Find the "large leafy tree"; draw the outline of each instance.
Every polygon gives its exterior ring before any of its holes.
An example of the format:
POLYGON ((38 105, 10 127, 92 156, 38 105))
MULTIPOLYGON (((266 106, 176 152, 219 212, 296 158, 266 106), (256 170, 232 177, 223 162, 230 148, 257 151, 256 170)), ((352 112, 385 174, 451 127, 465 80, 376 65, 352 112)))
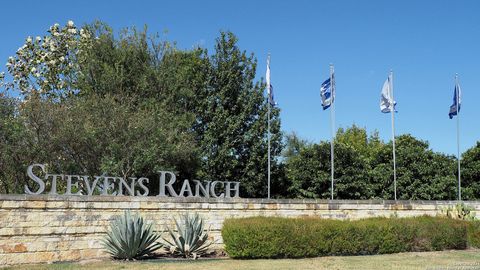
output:
POLYGON ((0 94, 0 174, 0 193, 14 193, 19 192, 23 189, 23 184, 22 180, 24 175, 24 170, 19 168, 25 168, 23 162, 24 157, 27 155, 29 146, 25 144, 25 134, 26 130, 24 125, 18 118, 18 100, 4 95, 0 94))
MULTIPOLYGON (((401 135, 396 138, 397 184, 397 199, 455 199, 455 184, 454 169, 452 161, 452 157, 433 152, 426 141, 421 141, 410 135, 401 135)), ((384 146, 378 154, 372 165, 372 181, 375 186, 376 190, 375 194, 381 198, 388 199, 394 199, 393 167, 392 150, 391 142, 384 146)))
POLYGON ((285 135, 285 144, 282 153, 283 158, 286 159, 293 157, 299 154, 302 149, 311 145, 311 143, 306 140, 299 137, 297 133, 293 132, 285 135))
POLYGON ((166 53, 172 50, 170 42, 159 40, 158 35, 149 35, 146 27, 141 31, 135 28, 121 30, 116 38, 111 28, 104 23, 98 21, 84 27, 87 31, 97 38, 92 41, 92 45, 88 51, 88 59, 79 65, 77 84, 80 90, 79 94, 83 96, 93 94, 98 96, 113 95, 119 102, 123 98, 132 106, 138 106, 153 98, 158 98, 165 92, 160 87, 162 77, 158 75, 161 71, 160 67, 166 53))
POLYGON ((336 134, 335 141, 339 143, 342 143, 351 147, 369 163, 375 158, 384 145, 384 144, 380 139, 378 133, 376 131, 369 135, 365 128, 358 127, 357 125, 353 124, 352 126, 345 129, 343 128, 339 128, 336 134))
MULTIPOLYGON (((48 164, 48 171, 55 172, 94 175, 106 174, 126 177, 153 176, 159 170, 170 170, 180 172, 194 174, 198 163, 198 157, 192 133, 185 132, 185 127, 180 126, 179 121, 175 121, 175 116, 155 106, 144 106, 135 110, 109 96, 101 97, 91 96, 71 99, 58 103, 38 98, 31 98, 20 107, 17 115, 12 116, 10 111, 2 120, 2 127, 0 131, 0 146, 2 150, 0 157, 0 180, 3 192, 23 192, 23 184, 32 185, 25 177, 26 167, 33 163, 48 164)), ((64 183, 60 182, 57 188, 62 189, 64 183)), ((151 187, 159 186, 152 182, 151 187)))
POLYGON ((9 57, 6 65, 8 70, 12 77, 12 81, 4 81, 4 76, 0 75, 0 85, 2 85, 7 89, 14 89, 20 91, 25 100, 33 96, 39 96, 57 101, 61 99, 69 97, 77 93, 78 88, 77 79, 79 75, 79 65, 85 63, 89 57, 87 52, 91 51, 93 39, 91 32, 86 29, 78 29, 72 21, 68 21, 66 25, 62 27, 58 24, 52 25, 45 36, 27 37, 24 44, 19 48, 14 56, 9 57))
MULTIPOLYGON (((291 197, 304 198, 321 198, 325 199, 330 198, 331 177, 330 172, 330 143, 325 141, 318 144, 312 144, 301 148, 298 154, 286 160, 286 174, 291 184, 288 190, 291 197)), ((372 190, 369 186, 367 166, 365 162, 352 146, 342 143, 335 143, 335 169, 334 196, 337 199, 366 199, 372 196, 372 190)))
MULTIPOLYGON (((231 32, 222 32, 216 42, 215 53, 210 57, 211 69, 208 84, 199 94, 201 98, 196 111, 198 124, 196 129, 202 154, 202 167, 199 173, 201 178, 231 181, 240 181, 244 196, 265 196, 267 191, 267 116, 268 104, 264 96, 265 83, 254 82, 257 64, 253 55, 247 55, 246 51, 241 51, 237 44, 237 39, 231 32)), ((271 129, 272 157, 277 156, 281 150, 281 140, 279 114, 278 108, 273 107, 271 113, 271 129)), ((274 172, 277 167, 275 159, 272 163, 274 172)))
POLYGON ((467 199, 476 199, 480 198, 480 142, 477 142, 476 145, 466 151, 462 156, 461 164, 462 198, 467 199))

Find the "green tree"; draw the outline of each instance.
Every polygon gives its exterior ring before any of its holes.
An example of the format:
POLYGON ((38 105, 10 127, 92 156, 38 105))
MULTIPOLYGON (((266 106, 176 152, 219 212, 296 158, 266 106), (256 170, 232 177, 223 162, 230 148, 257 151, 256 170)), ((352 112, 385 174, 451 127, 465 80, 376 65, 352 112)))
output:
MULTIPOLYGON (((237 44, 237 39, 231 32, 222 32, 215 45, 215 51, 210 60, 212 69, 207 86, 200 95, 202 99, 197 110, 197 120, 200 124, 197 130, 201 150, 202 166, 198 176, 207 179, 214 179, 232 181, 240 181, 244 196, 261 197, 266 196, 267 170, 267 113, 268 105, 264 96, 265 83, 254 81, 257 63, 253 55, 247 56, 246 52, 240 50, 237 44)), ((272 157, 278 156, 281 150, 281 140, 279 114, 279 109, 273 106, 271 114, 271 133, 272 157)), ((273 161, 273 171, 277 170, 277 162, 273 161)))
POLYGON ((377 131, 376 131, 369 135, 367 133, 366 128, 357 127, 354 123, 352 126, 345 129, 341 128, 338 129, 335 137, 335 141, 341 143, 348 145, 354 149, 359 154, 369 163, 373 160, 378 153, 380 151, 384 144, 380 139, 377 131))
POLYGON ((471 200, 480 198, 480 140, 476 145, 464 152, 462 156, 461 164, 462 198, 464 199, 471 200))
POLYGON ((123 29, 116 39, 109 25, 98 21, 84 27, 96 37, 88 53, 88 60, 79 65, 78 84, 80 88, 80 96, 86 97, 86 101, 94 99, 109 99, 124 110, 117 113, 126 119, 124 125, 128 124, 130 114, 139 116, 133 120, 141 125, 124 138, 118 138, 118 143, 114 137, 103 147, 109 149, 118 154, 109 157, 109 168, 119 172, 123 171, 127 165, 133 168, 121 154, 126 154, 117 146, 128 145, 133 149, 136 144, 138 155, 132 165, 143 165, 142 171, 146 174, 162 169, 172 169, 182 178, 191 178, 195 175, 199 165, 199 156, 192 126, 195 119, 193 109, 195 98, 191 82, 186 76, 196 76, 203 78, 200 73, 204 71, 199 68, 195 71, 189 68, 195 64, 197 52, 183 52, 175 49, 170 42, 159 40, 159 34, 149 35, 146 26, 141 32, 135 28, 123 29), (131 137, 133 145, 129 144, 131 137))
POLYGON ((308 141, 301 138, 294 132, 285 135, 285 145, 282 153, 282 157, 285 159, 299 155, 301 150, 306 147, 312 146, 311 145, 308 141))
POLYGON ((193 174, 198 160, 195 145, 191 145, 194 138, 192 133, 186 132, 188 123, 176 121, 177 117, 165 111, 159 106, 143 106, 133 110, 127 105, 119 102, 108 96, 101 98, 92 96, 87 99, 74 100, 63 114, 65 120, 57 119, 56 122, 60 124, 61 131, 64 135, 60 137, 59 145, 65 146, 65 154, 70 153, 69 160, 73 160, 77 164, 86 164, 81 169, 85 172, 108 173, 125 177, 136 176, 150 176, 159 170, 170 170, 178 172, 193 174))
MULTIPOLYGON (((335 168, 334 197, 342 199, 367 199, 375 196, 375 190, 370 177, 371 165, 371 161, 382 148, 382 144, 376 132, 369 136, 364 128, 354 125, 345 129, 341 128, 337 131, 335 139, 335 168)), ((330 172, 330 142, 322 142, 319 144, 309 144, 292 134, 287 140, 287 149, 292 149, 288 152, 285 152, 286 168, 287 177, 291 186, 289 190, 295 196, 310 198, 330 198, 331 179, 330 172)))
POLYGON ((154 98, 158 101, 163 91, 159 75, 164 55, 172 49, 169 42, 159 40, 159 35, 149 35, 146 27, 140 31, 135 28, 122 29, 116 38, 111 28, 104 23, 98 21, 86 26, 86 30, 96 37, 91 43, 90 49, 86 52, 88 56, 87 60, 79 64, 77 83, 81 95, 113 96, 120 102, 123 98, 133 106, 138 106, 154 98))
MULTIPOLYGON (((292 197, 301 198, 321 198, 326 199, 331 197, 330 189, 331 185, 330 166, 330 143, 325 141, 318 144, 314 144, 301 148, 298 154, 291 157, 286 160, 286 173, 291 185, 288 191, 292 197)), ((346 144, 337 142, 335 145, 335 168, 334 197, 337 199, 366 199, 372 196, 372 190, 369 186, 370 182, 368 176, 367 165, 354 148, 346 144)))
POLYGON ((23 160, 26 155, 26 147, 28 147, 25 143, 25 127, 18 117, 18 100, 7 96, 0 93, 0 177, 0 194, 21 192, 23 189, 23 179, 24 171, 18 169, 20 168, 24 168, 23 160))
POLYGON ((153 96, 157 101, 163 103, 166 109, 176 114, 188 114, 192 123, 192 126, 196 133, 202 133, 204 127, 203 124, 202 113, 205 108, 204 102, 207 98, 209 93, 207 90, 211 74, 211 64, 206 49, 196 48, 195 49, 184 51, 176 49, 168 50, 165 54, 159 67, 158 76, 158 89, 153 96))
MULTIPOLYGON (((424 199, 426 200, 455 199, 455 183, 453 162, 452 157, 430 151, 428 142, 419 140, 410 135, 401 135, 396 138, 397 184, 397 199, 412 200, 424 199)), ((392 142, 385 145, 382 150, 378 153, 376 160, 373 161, 371 178, 376 189, 375 194, 381 198, 388 199, 394 199, 393 173, 392 142)))
MULTIPOLYGON (((98 175, 104 174, 121 176, 125 178, 147 176, 152 179, 151 186, 153 191, 159 185, 152 180, 158 177, 154 174, 159 170, 168 170, 193 175, 198 165, 198 152, 194 142, 193 133, 184 131, 188 128, 181 125, 182 121, 175 121, 176 117, 156 106, 146 106, 132 110, 128 105, 119 102, 109 96, 102 97, 90 96, 68 99, 60 103, 38 98, 31 98, 22 105, 15 118, 1 118, 5 121, 9 121, 1 131, 0 143, 3 149, 0 161, 1 178, 5 192, 23 192, 23 184, 32 185, 25 175, 26 167, 33 163, 47 164, 49 172, 59 172, 75 174, 98 175)), ((65 187, 61 181, 58 185, 59 191, 65 187)))

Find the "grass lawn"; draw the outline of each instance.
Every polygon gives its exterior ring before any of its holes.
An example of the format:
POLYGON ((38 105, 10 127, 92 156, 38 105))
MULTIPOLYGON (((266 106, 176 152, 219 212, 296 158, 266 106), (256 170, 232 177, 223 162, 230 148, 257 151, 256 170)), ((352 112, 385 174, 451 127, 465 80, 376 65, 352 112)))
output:
POLYGON ((480 270, 480 250, 476 249, 461 251, 423 252, 367 256, 346 256, 299 259, 257 260, 208 259, 193 261, 187 261, 183 260, 179 261, 163 259, 135 262, 101 261, 93 262, 71 263, 62 263, 47 265, 32 265, 7 268, 5 269, 38 270, 75 270, 106 269, 110 270, 117 269, 148 270, 152 269, 179 270, 187 269, 204 270, 222 269, 235 270, 263 269, 268 270, 305 269, 313 269, 317 270, 326 269, 332 270, 337 269, 369 269, 373 270, 388 269, 424 269, 439 270, 454 269, 471 270, 476 269, 480 270))

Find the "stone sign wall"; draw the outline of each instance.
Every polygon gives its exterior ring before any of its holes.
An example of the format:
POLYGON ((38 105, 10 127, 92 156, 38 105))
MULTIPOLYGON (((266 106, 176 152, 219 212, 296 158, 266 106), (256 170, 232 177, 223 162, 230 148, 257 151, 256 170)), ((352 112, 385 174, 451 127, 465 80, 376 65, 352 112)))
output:
MULTIPOLYGON (((267 216, 298 217, 311 216, 339 219, 355 219, 379 216, 396 216, 400 217, 424 215, 438 215, 443 207, 454 206, 456 202, 438 201, 375 201, 277 200, 226 198, 180 198, 166 197, 92 196, 34 195, 0 195, 0 266, 33 263, 44 263, 102 258, 108 257, 101 247, 101 241, 112 217, 122 214, 127 209, 138 212, 148 220, 152 220, 156 231, 164 231, 166 225, 172 225, 172 218, 187 213, 198 212, 211 226, 211 238, 217 242, 216 248, 222 248, 221 229, 224 219, 234 217, 267 216)), ((480 202, 465 202, 477 210, 480 210, 480 202)))

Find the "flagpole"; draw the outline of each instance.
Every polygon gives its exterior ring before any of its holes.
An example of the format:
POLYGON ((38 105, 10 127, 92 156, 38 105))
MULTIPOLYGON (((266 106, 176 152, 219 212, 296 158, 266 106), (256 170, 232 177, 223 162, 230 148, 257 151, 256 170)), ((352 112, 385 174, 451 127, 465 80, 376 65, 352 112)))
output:
MULTIPOLYGON (((271 172, 270 165, 271 167, 270 160, 271 159, 270 154, 271 149, 270 142, 271 138, 270 131, 270 113, 271 111, 270 96, 267 97, 268 115, 268 137, 268 171, 268 199, 270 199, 270 186, 271 172)), ((269 68, 270 62, 270 54, 269 52, 268 57, 267 64, 269 68)), ((271 90, 270 87, 272 86, 268 85, 267 86, 268 90, 269 89, 268 93, 269 95, 271 90)))
POLYGON ((391 117, 392 133, 393 153, 393 161, 394 181, 394 199, 396 202, 397 198, 397 194, 396 175, 396 162, 395 143, 395 127, 394 123, 395 105, 394 95, 393 84, 393 72, 391 69, 390 74, 391 92, 392 94, 391 99, 391 117))
POLYGON ((269 101, 267 105, 268 107, 268 199, 270 199, 270 187, 271 171, 270 166, 271 166, 270 162, 271 156, 270 158, 271 153, 270 155, 271 148, 270 143, 271 138, 270 140, 271 133, 270 135, 270 117, 271 105, 269 101))
POLYGON ((333 75, 334 69, 333 64, 330 64, 330 82, 331 90, 330 102, 331 108, 330 112, 331 132, 331 200, 335 199, 334 198, 334 140, 335 134, 334 113, 334 86, 333 75))
POLYGON ((460 153, 459 124, 459 114, 460 96, 460 92, 458 84, 458 74, 456 74, 455 77, 455 84, 456 82, 455 88, 456 94, 455 92, 456 99, 457 129, 457 151, 458 171, 458 200, 461 201, 461 171, 460 162, 461 156, 460 158, 460 153))

